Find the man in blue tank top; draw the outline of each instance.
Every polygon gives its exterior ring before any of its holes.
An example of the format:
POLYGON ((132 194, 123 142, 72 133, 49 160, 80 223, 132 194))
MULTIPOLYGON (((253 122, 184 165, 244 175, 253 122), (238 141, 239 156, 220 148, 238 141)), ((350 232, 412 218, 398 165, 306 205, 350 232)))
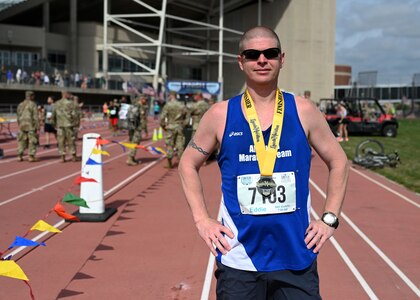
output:
POLYGON ((348 161, 321 113, 311 101, 281 90, 277 88, 278 77, 285 58, 279 39, 275 32, 265 27, 256 27, 249 30, 242 36, 239 46, 238 65, 245 75, 246 89, 244 93, 223 102, 215 104, 203 117, 196 133, 182 156, 179 169, 184 191, 199 233, 217 259, 217 269, 215 273, 217 280, 217 299, 320 299, 316 257, 323 245, 333 234, 337 227, 346 188, 348 172, 348 161), (220 147, 218 158, 222 179, 221 223, 211 218, 206 208, 198 171, 215 147, 220 147), (312 147, 324 161, 329 169, 327 197, 322 218, 310 221, 310 203, 309 180, 312 147))

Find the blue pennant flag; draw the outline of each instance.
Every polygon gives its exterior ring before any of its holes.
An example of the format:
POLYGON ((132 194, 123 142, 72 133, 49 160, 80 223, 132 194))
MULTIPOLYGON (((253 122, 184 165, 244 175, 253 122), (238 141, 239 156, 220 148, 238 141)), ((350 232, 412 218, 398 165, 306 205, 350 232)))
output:
POLYGON ((15 241, 9 246, 8 250, 9 250, 15 247, 26 246, 46 246, 46 244, 44 242, 40 243, 27 239, 22 237, 16 236, 15 241))
POLYGON ((117 144, 122 148, 123 152, 126 152, 126 147, 119 142, 114 140, 111 140, 112 143, 116 143, 117 144))
POLYGON ((102 163, 100 163, 90 158, 86 161, 86 165, 102 165, 102 163))

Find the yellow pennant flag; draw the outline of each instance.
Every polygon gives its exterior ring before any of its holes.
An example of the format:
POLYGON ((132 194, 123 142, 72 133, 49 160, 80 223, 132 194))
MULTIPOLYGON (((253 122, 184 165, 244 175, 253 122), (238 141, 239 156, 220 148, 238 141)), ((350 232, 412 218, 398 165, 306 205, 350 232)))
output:
POLYGON ((30 230, 48 231, 51 232, 60 233, 62 232, 58 229, 50 225, 44 221, 43 220, 39 220, 30 230))
POLYGON ((100 154, 110 156, 110 154, 106 151, 101 150, 96 148, 95 147, 92 151, 92 154, 100 154))
POLYGON ((5 261, 0 261, 0 276, 4 276, 19 279, 28 281, 29 280, 26 275, 20 267, 15 261, 9 260, 3 260, 5 261))
POLYGON ((127 148, 133 149, 137 148, 137 144, 133 143, 131 143, 121 142, 120 144, 127 148))

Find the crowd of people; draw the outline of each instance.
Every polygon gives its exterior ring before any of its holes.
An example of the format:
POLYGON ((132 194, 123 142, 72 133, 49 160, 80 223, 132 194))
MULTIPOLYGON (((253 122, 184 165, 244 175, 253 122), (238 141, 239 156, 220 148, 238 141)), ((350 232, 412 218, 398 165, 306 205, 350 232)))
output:
POLYGON ((5 83, 9 85, 14 84, 24 84, 40 86, 42 85, 47 86, 54 85, 63 88, 75 87, 84 89, 93 88, 105 88, 105 80, 102 78, 94 78, 89 74, 85 74, 78 72, 70 72, 66 69, 61 71, 55 68, 50 72, 40 70, 36 70, 29 72, 22 68, 18 68, 14 71, 10 68, 6 69, 3 65, 0 72, 0 83, 5 83))

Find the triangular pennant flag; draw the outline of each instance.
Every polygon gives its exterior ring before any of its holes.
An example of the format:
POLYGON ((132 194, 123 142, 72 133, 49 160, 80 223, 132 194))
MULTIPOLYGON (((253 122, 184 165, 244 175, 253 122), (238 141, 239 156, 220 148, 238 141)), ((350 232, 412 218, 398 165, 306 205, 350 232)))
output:
POLYGON ((165 154, 165 155, 167 154, 166 151, 159 147, 155 147, 149 146, 149 149, 156 154, 165 154))
POLYGON ((66 213, 63 206, 59 203, 57 203, 54 208, 54 210, 57 214, 59 216, 65 219, 65 220, 72 221, 81 221, 78 218, 70 214, 66 213))
POLYGON ((96 161, 91 158, 90 158, 86 161, 86 165, 101 165, 103 164, 96 161))
POLYGON ((28 281, 29 279, 20 267, 20 266, 15 263, 17 262, 10 260, 6 260, 8 261, 0 261, 0 276, 4 276, 28 281))
POLYGON ((117 145, 121 145, 120 146, 125 153, 126 149, 124 146, 124 144, 123 146, 120 142, 112 140, 111 142, 114 143, 119 144, 117 145))
POLYGON ((14 242, 9 246, 8 250, 9 250, 15 247, 28 246, 46 246, 46 244, 44 242, 40 243, 27 239, 22 237, 16 236, 14 242))
POLYGON ((137 144, 133 143, 131 143, 121 142, 120 144, 127 148, 133 149, 137 148, 137 144))
POLYGON ((83 182, 98 182, 95 179, 91 178, 87 178, 82 176, 78 176, 74 181, 74 184, 79 184, 83 182))
POLYGON ((96 145, 102 145, 109 144, 110 142, 109 140, 105 140, 99 137, 99 138, 96 139, 96 145))
POLYGON ((50 225, 44 221, 42 220, 40 220, 29 230, 33 231, 31 230, 47 231, 56 233, 60 233, 62 232, 58 229, 50 225))
POLYGON ((92 154, 100 154, 110 156, 110 154, 106 151, 95 148, 92 149, 92 154))
POLYGON ((62 201, 64 202, 78 206, 80 206, 84 207, 89 208, 89 207, 84 199, 77 196, 71 193, 67 193, 64 197, 62 201))

